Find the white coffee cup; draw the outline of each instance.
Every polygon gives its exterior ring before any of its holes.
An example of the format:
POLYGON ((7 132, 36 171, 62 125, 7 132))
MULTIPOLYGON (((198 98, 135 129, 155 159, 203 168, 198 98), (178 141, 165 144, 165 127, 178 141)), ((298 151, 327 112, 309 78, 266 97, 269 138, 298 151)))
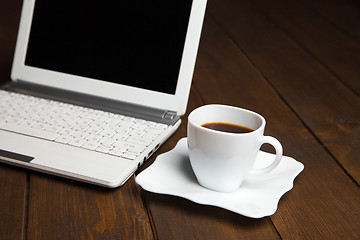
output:
POLYGON ((250 175, 263 175, 273 170, 279 163, 281 159, 283 150, 279 141, 273 137, 263 135, 266 122, 262 116, 254 112, 244 109, 230 106, 213 104, 215 105, 206 105, 193 110, 188 117, 188 122, 187 137, 190 162, 199 184, 206 188, 221 192, 232 192, 239 188, 246 177, 250 175), (263 143, 271 144, 274 148, 276 152, 273 162, 267 167, 260 169, 255 169, 253 166, 260 148, 263 143), (208 123, 223 123, 239 125, 254 130, 246 133, 233 133, 209 129, 201 126, 208 123))

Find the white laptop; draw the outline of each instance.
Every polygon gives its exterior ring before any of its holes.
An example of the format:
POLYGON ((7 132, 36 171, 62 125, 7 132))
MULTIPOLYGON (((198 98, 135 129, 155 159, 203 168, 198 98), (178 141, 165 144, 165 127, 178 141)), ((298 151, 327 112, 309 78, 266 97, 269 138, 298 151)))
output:
POLYGON ((185 114, 205 10, 206 0, 158 1, 100 1, 90 0, 78 1, 64 0, 60 1, 24 0, 10 83, 5 85, 0 92, 0 161, 11 164, 72 179, 108 187, 121 186, 138 168, 180 125, 180 116, 185 114))

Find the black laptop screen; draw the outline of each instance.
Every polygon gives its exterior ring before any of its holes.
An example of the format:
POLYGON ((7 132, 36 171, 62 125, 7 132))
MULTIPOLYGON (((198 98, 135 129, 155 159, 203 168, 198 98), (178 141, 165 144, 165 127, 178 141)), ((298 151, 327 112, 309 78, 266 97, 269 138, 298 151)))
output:
POLYGON ((28 46, 24 65, 65 73, 112 82, 145 89, 171 94, 175 94, 176 87, 191 7, 192 0, 179 0, 175 1, 163 0, 135 0, 131 1, 89 0, 66 0, 56 1, 36 0, 28 46))

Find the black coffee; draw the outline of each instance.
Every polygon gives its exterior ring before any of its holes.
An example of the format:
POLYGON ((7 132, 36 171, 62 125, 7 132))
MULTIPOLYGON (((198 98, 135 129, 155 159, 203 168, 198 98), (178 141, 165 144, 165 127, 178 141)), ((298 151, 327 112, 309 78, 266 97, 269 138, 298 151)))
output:
POLYGON ((225 132, 234 133, 248 133, 253 131, 255 130, 246 127, 234 124, 218 122, 214 122, 210 123, 206 123, 200 126, 214 130, 225 132))

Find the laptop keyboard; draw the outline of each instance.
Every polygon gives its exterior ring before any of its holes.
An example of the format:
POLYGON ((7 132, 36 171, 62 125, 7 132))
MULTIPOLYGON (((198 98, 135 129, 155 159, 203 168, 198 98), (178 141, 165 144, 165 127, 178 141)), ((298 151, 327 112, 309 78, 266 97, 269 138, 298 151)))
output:
POLYGON ((78 147, 92 150, 133 160, 166 129, 168 125, 107 112, 41 98, 0 90, 0 129, 14 132, 78 147))

